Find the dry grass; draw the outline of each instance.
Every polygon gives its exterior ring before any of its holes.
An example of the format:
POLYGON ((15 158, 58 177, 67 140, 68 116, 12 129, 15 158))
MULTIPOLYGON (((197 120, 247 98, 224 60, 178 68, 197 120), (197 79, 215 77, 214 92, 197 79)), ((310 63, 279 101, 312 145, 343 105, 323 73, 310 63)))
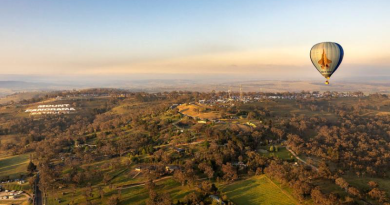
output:
POLYGON ((296 200, 285 191, 278 186, 274 183, 267 177, 264 175, 259 176, 255 176, 245 180, 238 181, 223 187, 222 190, 228 197, 231 200, 238 205, 255 205, 259 204, 282 205, 286 205, 299 204, 296 200))
POLYGON ((27 170, 27 166, 29 161, 29 154, 24 154, 20 155, 3 157, 0 158, 0 179, 8 176, 12 179, 13 178, 19 178, 20 174, 26 174, 27 170))
POLYGON ((183 104, 179 106, 178 107, 179 111, 184 114, 193 117, 203 119, 208 119, 210 120, 222 118, 219 112, 214 111, 210 111, 210 107, 205 105, 196 104, 192 104, 186 105, 187 104, 183 104))

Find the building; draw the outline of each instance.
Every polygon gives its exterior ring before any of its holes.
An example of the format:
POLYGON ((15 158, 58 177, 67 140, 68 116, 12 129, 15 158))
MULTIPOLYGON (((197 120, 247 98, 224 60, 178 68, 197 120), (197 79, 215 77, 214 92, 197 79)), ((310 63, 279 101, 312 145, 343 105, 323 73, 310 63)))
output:
POLYGON ((185 151, 185 149, 179 148, 174 148, 176 152, 180 153, 184 153, 185 151))
POLYGON ((247 165, 242 162, 233 162, 232 165, 237 167, 241 170, 247 167, 247 165))
POLYGON ((180 170, 180 167, 176 165, 167 165, 165 168, 166 171, 169 172, 173 172, 177 170, 180 170))
POLYGON ((221 205, 225 205, 225 201, 224 203, 218 196, 214 195, 211 195, 209 196, 212 200, 217 202, 217 204, 221 205))

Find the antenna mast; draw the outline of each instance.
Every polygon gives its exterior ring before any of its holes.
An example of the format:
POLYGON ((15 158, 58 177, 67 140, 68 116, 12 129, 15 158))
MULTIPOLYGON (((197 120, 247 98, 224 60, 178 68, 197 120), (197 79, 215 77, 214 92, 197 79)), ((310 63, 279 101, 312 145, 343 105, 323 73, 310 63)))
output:
POLYGON ((242 84, 240 84, 240 101, 243 101, 243 97, 242 88, 242 84))

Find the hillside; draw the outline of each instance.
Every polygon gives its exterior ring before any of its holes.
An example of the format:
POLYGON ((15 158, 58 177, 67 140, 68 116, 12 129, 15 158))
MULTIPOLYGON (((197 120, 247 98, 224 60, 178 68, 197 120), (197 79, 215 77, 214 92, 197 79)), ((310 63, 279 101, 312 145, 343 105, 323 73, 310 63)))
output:
POLYGON ((387 195, 390 191, 387 185, 390 181, 386 170, 390 138, 387 133, 389 123, 390 101, 387 95, 369 95, 337 93, 245 93, 245 101, 224 101, 225 93, 196 93, 188 92, 152 93, 134 93, 122 90, 108 89, 92 89, 88 90, 44 93, 43 97, 29 99, 12 104, 0 106, 0 136, 1 146, 0 173, 3 180, 23 178, 26 182, 20 186, 15 182, 12 186, 30 193, 35 192, 27 182, 39 174, 39 189, 47 194, 47 198, 41 198, 51 204, 144 204, 160 201, 166 204, 199 203, 212 204, 216 199, 232 204, 286 204, 361 203, 381 204, 388 201, 387 195), (30 115, 23 110, 41 105, 57 105, 68 104, 75 108, 76 112, 67 114, 30 115), (33 162, 38 170, 28 171, 27 166, 30 154, 33 162), (205 99, 205 104, 198 104, 194 99, 205 99))

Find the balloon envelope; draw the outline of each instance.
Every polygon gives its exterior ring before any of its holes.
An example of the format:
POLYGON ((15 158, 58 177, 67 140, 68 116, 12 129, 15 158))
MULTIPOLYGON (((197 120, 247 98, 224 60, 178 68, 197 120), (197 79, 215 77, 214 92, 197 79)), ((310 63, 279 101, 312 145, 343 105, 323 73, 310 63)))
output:
POLYGON ((313 64, 320 73, 327 79, 331 77, 331 76, 337 69, 341 63, 343 59, 344 53, 343 49, 339 44, 331 42, 323 42, 317 44, 313 46, 310 52, 310 57, 313 64))

